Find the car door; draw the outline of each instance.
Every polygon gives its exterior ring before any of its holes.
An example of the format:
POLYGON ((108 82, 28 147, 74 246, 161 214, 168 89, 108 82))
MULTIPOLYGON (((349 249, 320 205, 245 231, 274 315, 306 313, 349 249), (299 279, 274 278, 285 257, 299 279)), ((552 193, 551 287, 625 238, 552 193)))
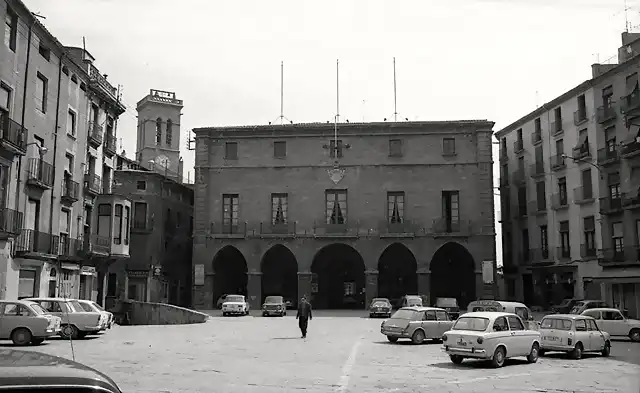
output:
POLYGON ((602 324, 604 328, 610 335, 615 336, 625 336, 629 334, 629 330, 628 325, 622 313, 618 310, 602 310, 602 324))
POLYGON ((3 334, 6 338, 10 338, 10 334, 15 328, 29 325, 29 319, 32 313, 27 308, 20 304, 16 303, 5 303, 4 309, 0 318, 1 320, 3 334))
POLYGON ((521 356, 528 355, 530 351, 532 338, 528 333, 522 320, 517 315, 511 315, 507 317, 510 332, 512 349, 508 349, 508 354, 509 352, 515 356, 521 356))
POLYGON ((507 321, 507 319, 503 316, 496 318, 493 325, 492 330, 490 337, 493 341, 489 350, 493 351, 498 344, 503 343, 507 348, 507 353, 511 353, 514 346, 514 339, 511 335, 507 321))
POLYGON ((588 351, 590 350, 590 333, 588 330, 587 323, 585 319, 577 318, 574 323, 575 325, 575 342, 580 341, 583 346, 583 350, 588 351))
POLYGON ((587 319, 587 326, 589 331, 590 337, 590 350, 595 351, 601 351, 604 347, 605 343, 605 339, 603 333, 599 329, 595 321, 591 319, 587 319))
POLYGON ((451 319, 449 315, 446 311, 436 311, 436 316, 438 320, 438 330, 437 332, 439 337, 443 337, 442 336, 445 332, 450 330, 454 323, 451 319))
POLYGON ((435 310, 429 310, 424 313, 424 317, 422 322, 422 326, 425 332, 426 338, 432 338, 439 337, 438 330, 439 332, 438 322, 435 310))

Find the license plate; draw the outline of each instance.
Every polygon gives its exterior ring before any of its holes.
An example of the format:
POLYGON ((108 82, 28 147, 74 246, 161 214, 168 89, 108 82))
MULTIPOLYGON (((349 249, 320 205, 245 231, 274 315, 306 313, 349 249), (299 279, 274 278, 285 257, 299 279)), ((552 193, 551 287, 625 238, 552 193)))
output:
POLYGON ((560 341, 560 338, 556 336, 545 336, 543 339, 547 341, 560 341))

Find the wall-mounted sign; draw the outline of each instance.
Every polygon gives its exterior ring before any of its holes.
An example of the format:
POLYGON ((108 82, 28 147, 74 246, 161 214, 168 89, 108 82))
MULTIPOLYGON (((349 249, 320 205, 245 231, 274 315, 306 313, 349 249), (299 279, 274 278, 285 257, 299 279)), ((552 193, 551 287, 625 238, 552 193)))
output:
POLYGON ((491 260, 486 260, 482 262, 482 270, 483 282, 486 284, 493 284, 494 282, 494 274, 493 261, 491 260))
POLYGON ((197 264, 195 265, 194 266, 194 285, 201 286, 205 284, 205 269, 204 264, 197 264))
POLYGON ((81 275, 92 275, 96 274, 96 268, 92 266, 82 266, 80 272, 81 275))

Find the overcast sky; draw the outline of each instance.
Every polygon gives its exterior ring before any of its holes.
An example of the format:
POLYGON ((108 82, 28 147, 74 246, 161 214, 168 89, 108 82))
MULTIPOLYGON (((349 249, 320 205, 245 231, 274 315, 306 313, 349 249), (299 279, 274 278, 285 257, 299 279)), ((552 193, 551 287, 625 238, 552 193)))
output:
MULTIPOLYGON (((615 56, 625 24, 624 0, 460 0, 456 1, 402 0, 324 0, 320 1, 282 0, 182 0, 23 0, 31 10, 45 16, 44 24, 64 45, 81 46, 83 35, 100 71, 109 75, 110 83, 123 85, 123 99, 128 109, 119 122, 118 134, 129 157, 134 157, 136 128, 135 105, 151 88, 173 91, 184 101, 181 142, 186 166, 193 176, 193 153, 186 151, 187 130, 195 127, 240 124, 266 124, 280 116, 280 62, 284 60, 285 72, 284 116, 297 123, 332 120, 336 110, 335 89, 336 58, 340 58, 340 115, 351 121, 379 121, 393 115, 393 56, 397 63, 397 99, 399 116, 413 120, 490 119, 499 129, 590 77, 590 64, 615 56)), ((640 1, 627 0, 631 25, 640 24, 640 1)), ((502 248, 498 237, 498 255, 502 248)))

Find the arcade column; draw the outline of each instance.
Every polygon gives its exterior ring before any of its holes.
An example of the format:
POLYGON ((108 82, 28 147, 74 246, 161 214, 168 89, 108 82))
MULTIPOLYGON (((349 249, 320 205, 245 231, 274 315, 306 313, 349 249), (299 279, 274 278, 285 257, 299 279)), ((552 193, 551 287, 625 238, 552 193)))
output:
POLYGON ((248 271, 247 290, 247 294, 249 303, 252 310, 260 310, 262 305, 261 292, 261 280, 262 272, 254 271, 248 271))
MULTIPOLYGON (((420 295, 425 295, 430 298, 430 284, 431 274, 429 268, 419 268, 416 273, 417 273, 418 291, 420 295)), ((429 298, 429 302, 433 302, 433 299, 429 298)))
POLYGON ((366 270, 365 273, 365 307, 368 307, 370 305, 373 298, 377 297, 378 293, 378 278, 379 272, 376 270, 366 270))
POLYGON ((299 299, 305 295, 312 296, 311 289, 312 291, 312 273, 307 271, 303 272, 298 272, 298 299, 295 299, 295 304, 297 304, 299 299))

